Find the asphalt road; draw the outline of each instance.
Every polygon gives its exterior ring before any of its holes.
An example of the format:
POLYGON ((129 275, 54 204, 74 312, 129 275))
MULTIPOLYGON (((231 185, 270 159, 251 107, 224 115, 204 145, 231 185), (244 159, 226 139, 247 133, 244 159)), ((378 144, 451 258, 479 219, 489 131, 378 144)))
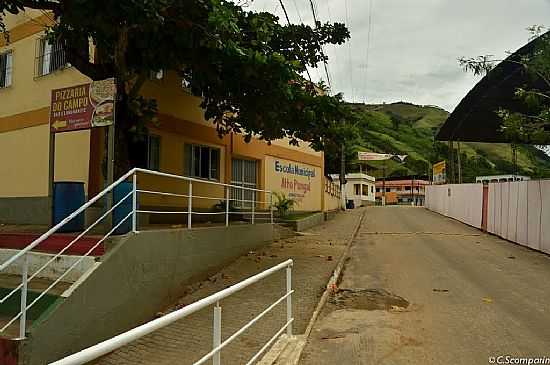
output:
POLYGON ((407 207, 375 207, 367 209, 367 216, 353 245, 340 287, 343 291, 326 306, 309 339, 301 359, 300 365, 347 364, 488 364, 491 357, 505 356, 522 357, 550 356, 550 257, 483 233, 475 229, 421 208, 407 207))

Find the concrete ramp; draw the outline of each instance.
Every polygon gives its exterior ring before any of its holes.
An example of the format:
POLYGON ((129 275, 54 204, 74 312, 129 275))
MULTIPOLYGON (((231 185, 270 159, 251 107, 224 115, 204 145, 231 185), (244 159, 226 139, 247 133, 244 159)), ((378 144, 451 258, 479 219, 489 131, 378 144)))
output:
POLYGON ((48 363, 120 333, 154 317, 156 313, 181 296, 187 285, 206 278, 243 254, 272 242, 274 227, 270 224, 258 224, 207 228, 146 231, 126 236, 111 249, 78 281, 62 294, 62 298, 54 308, 37 319, 31 329, 28 338, 20 343, 18 364, 35 365, 48 363))

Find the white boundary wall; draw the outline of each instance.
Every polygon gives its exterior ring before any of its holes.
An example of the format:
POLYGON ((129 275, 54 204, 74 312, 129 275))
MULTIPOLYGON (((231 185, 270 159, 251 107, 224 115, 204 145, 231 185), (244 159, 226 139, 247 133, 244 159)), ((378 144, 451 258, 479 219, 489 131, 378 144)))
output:
POLYGON ((434 185, 426 186, 426 199, 425 204, 426 208, 446 216, 453 218, 477 228, 481 228, 482 216, 483 192, 483 184, 451 184, 449 185, 434 185))
POLYGON ((488 221, 487 228, 488 232, 517 243, 550 254, 550 180, 535 180, 531 181, 495 183, 489 185, 488 210, 488 221))

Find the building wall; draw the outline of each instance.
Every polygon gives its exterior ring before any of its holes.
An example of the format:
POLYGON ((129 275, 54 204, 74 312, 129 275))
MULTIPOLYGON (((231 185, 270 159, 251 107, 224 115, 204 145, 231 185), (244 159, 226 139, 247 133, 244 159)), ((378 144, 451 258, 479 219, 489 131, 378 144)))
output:
POLYGON ((328 212, 341 209, 342 204, 341 193, 339 184, 335 181, 331 181, 329 178, 325 177, 324 180, 324 206, 323 210, 328 212))
MULTIPOLYGON (((43 33, 43 25, 52 21, 39 12, 29 12, 24 16, 7 16, 7 23, 10 30, 11 43, 7 44, 0 36, 0 51, 13 50, 13 78, 11 86, 0 91, 0 171, 5 178, 0 181, 0 198, 15 197, 46 197, 48 193, 48 131, 50 90, 88 82, 91 80, 73 68, 63 69, 42 77, 35 77, 35 63, 37 43, 43 33)), ((151 133, 161 137, 160 158, 160 171, 180 175, 184 175, 184 143, 192 143, 220 148, 220 182, 231 183, 231 162, 233 158, 251 159, 258 162, 258 188, 277 187, 280 183, 272 173, 273 159, 285 159, 317 170, 317 177, 312 180, 311 193, 305 195, 297 210, 321 210, 323 205, 323 153, 314 151, 305 142, 297 146, 290 146, 285 138, 269 144, 256 138, 246 144, 242 136, 231 134, 220 138, 212 122, 204 119, 203 111, 200 107, 201 99, 191 95, 181 87, 181 81, 176 72, 167 72, 163 80, 150 80, 143 86, 142 95, 156 99, 159 107, 159 123, 150 126, 151 133)), ((92 132, 88 131, 71 132, 56 135, 55 180, 83 181, 92 195, 101 190, 104 185, 101 162, 104 157, 104 130, 98 128, 92 132)), ((140 177, 145 185, 154 186, 154 190, 187 193, 187 184, 176 180, 147 177, 140 177)), ((166 206, 180 208, 188 203, 184 200, 143 194, 139 203, 148 206, 166 206)), ((224 189, 205 183, 196 183, 193 188, 196 195, 224 198, 224 189)), ((192 205, 204 208, 212 207, 217 201, 198 199, 192 205)))
POLYGON ((294 210, 302 211, 319 211, 323 210, 321 197, 324 195, 322 167, 318 166, 306 164, 300 161, 283 159, 267 155, 269 156, 265 156, 264 162, 266 189, 279 193, 283 193, 288 197, 295 199, 297 203, 294 210), (315 176, 302 176, 286 168, 290 166, 294 167, 298 166, 301 169, 306 169, 315 176))
POLYGON ((348 178, 345 190, 346 192, 346 200, 354 200, 356 206, 364 205, 375 202, 375 183, 371 181, 363 180, 365 179, 360 180, 352 179, 348 178), (363 186, 368 190, 368 194, 366 195, 361 194, 357 195, 355 188, 356 183, 362 185, 361 190, 363 190, 363 186))
MULTIPOLYGON (((0 188, 0 198, 13 197, 42 197, 48 195, 49 126, 46 124, 8 132, 0 133, 0 188)), ((79 131, 56 135, 56 160, 55 181, 77 181, 87 183, 88 179, 89 141, 89 131, 79 131)))
MULTIPOLYGON (((39 12, 31 12, 23 16, 6 15, 7 26, 10 31, 10 41, 8 45, 2 35, 0 39, 0 53, 11 50, 13 55, 12 76, 12 85, 0 90, 0 177, 0 198, 17 197, 43 197, 48 195, 49 118, 50 90, 70 85, 88 82, 89 79, 73 68, 64 69, 41 77, 35 77, 35 63, 37 42, 43 34, 43 24, 49 24, 49 18, 44 16, 39 12), (30 22, 29 17, 37 16, 30 22)), ((55 179, 59 181, 64 180, 88 182, 89 138, 89 131, 57 134, 55 179)))

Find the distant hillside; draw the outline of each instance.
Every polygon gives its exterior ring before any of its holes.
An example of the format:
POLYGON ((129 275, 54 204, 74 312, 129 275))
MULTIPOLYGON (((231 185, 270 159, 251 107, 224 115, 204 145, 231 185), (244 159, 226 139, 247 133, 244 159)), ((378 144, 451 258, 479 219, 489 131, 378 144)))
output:
MULTIPOLYGON (((359 126, 361 137, 354 149, 348 153, 348 160, 356 159, 356 150, 386 153, 408 154, 409 157, 403 165, 392 161, 386 163, 386 176, 428 175, 432 163, 447 159, 448 150, 447 143, 434 141, 434 135, 450 114, 437 106, 421 106, 403 102, 398 103, 375 105, 352 104, 352 107, 361 120, 359 126)), ((514 172, 510 144, 461 143, 463 182, 474 182, 477 175, 505 174, 514 172)), ((550 177, 550 157, 533 146, 519 146, 518 151, 518 165, 519 173, 535 177, 550 177)), ((380 178, 383 174, 381 162, 373 162, 368 164, 368 173, 380 178)), ((327 156, 327 171, 338 172, 338 156, 327 156)), ((352 172, 359 169, 356 161, 352 161, 348 167, 352 172)))

